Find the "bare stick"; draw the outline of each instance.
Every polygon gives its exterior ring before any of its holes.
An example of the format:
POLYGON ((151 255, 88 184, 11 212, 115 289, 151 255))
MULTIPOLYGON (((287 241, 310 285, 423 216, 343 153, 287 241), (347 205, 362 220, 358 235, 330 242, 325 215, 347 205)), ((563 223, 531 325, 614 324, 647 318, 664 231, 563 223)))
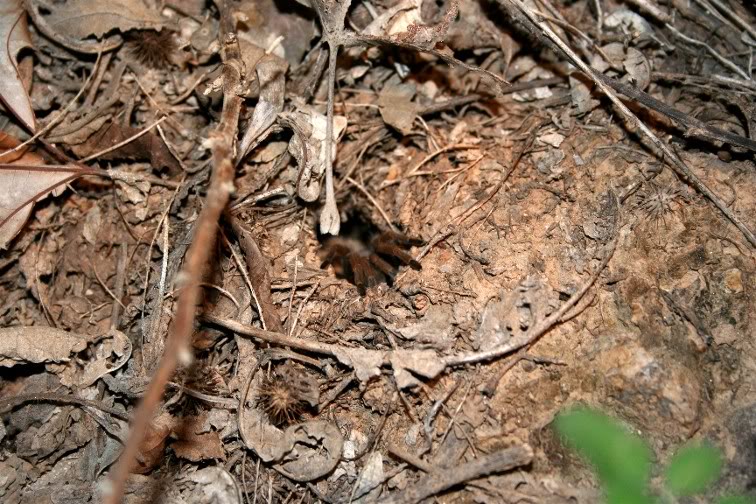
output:
MULTIPOLYGON (((133 416, 133 424, 125 448, 111 474, 111 487, 103 502, 107 504, 118 504, 121 500, 129 473, 134 464, 148 426, 167 386, 180 361, 188 362, 191 357, 189 352, 191 336, 194 324, 196 307, 200 300, 200 285, 217 237, 218 223, 233 190, 234 166, 234 144, 242 100, 240 93, 244 72, 237 38, 233 31, 222 31, 224 53, 223 77, 224 100, 220 125, 209 137, 213 158, 213 171, 206 199, 206 205, 202 210, 195 226, 194 237, 186 256, 184 266, 176 282, 184 287, 180 294, 175 315, 173 331, 169 336, 157 370, 133 416)), ((227 10, 222 8, 222 13, 227 14, 227 10)))
POLYGON ((533 456, 533 452, 529 445, 519 445, 495 453, 482 456, 467 463, 456 465, 450 468, 433 472, 424 476, 413 486, 396 495, 380 500, 380 504, 413 504, 440 493, 462 483, 496 473, 507 471, 531 463, 533 456))

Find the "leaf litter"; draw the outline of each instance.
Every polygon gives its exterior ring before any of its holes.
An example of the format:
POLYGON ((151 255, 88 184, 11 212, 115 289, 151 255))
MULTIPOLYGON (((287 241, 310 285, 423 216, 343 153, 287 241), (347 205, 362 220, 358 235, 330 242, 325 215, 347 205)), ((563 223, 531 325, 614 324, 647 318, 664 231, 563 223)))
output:
POLYGON ((753 425, 742 420, 754 407, 753 295, 754 148, 748 111, 756 94, 747 55, 754 12, 734 2, 679 4, 578 2, 396 2, 302 1, 283 8, 278 2, 180 3, 6 0, 0 27, 7 45, 0 56, 3 137, 0 163, 0 408, 0 498, 5 502, 146 502, 157 494, 167 502, 256 502, 417 502, 433 497, 458 501, 596 502, 601 492, 551 432, 554 415, 575 403, 600 406, 645 432, 666 455, 689 436, 731 448, 722 487, 741 493, 749 481, 738 461, 752 459, 753 425), (328 233, 363 249, 382 233, 399 230, 412 238, 411 269, 377 256, 365 262, 393 282, 366 286, 353 275, 337 274, 346 257, 320 262, 328 233))

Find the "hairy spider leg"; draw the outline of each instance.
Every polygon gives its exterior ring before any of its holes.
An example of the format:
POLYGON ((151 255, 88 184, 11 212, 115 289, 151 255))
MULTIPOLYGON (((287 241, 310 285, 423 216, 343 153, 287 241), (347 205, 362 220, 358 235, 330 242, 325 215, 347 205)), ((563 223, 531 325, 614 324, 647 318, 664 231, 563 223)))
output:
POLYGON ((367 257, 352 252, 349 257, 349 261, 353 277, 354 284, 358 287, 360 294, 364 295, 367 287, 372 287, 382 282, 382 276, 380 272, 373 269, 367 257))
POLYGON ((396 269, 390 264, 382 258, 376 253, 372 253, 369 257, 370 263, 383 273, 388 284, 393 286, 393 281, 396 274, 396 269))
POLYGON ((375 239, 372 245, 375 252, 383 255, 396 258, 404 264, 409 266, 416 271, 421 269, 420 263, 414 260, 410 254, 400 248, 400 246, 392 242, 380 239, 375 239))
POLYGON ((420 246, 425 244, 424 240, 410 237, 402 233, 393 231, 387 231, 382 233, 375 238, 376 241, 387 242, 393 242, 405 248, 413 246, 420 246))
POLYGON ((329 265, 333 265, 336 268, 340 266, 344 271, 348 265, 346 260, 347 256, 351 253, 351 249, 343 245, 331 243, 326 249, 328 252, 321 263, 320 268, 322 269, 329 265))

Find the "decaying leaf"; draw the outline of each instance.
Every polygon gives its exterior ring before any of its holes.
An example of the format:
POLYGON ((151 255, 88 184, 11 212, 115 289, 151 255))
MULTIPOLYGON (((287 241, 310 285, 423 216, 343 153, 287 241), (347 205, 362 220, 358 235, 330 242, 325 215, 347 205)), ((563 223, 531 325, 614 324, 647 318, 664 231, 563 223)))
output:
POLYGON ((44 326, 33 326, 29 327, 18 327, 0 328, 0 366, 11 367, 20 363, 44 363, 65 362, 69 360, 73 354, 84 350, 88 344, 88 339, 83 336, 66 331, 44 326))
POLYGON ((188 504, 203 504, 213 502, 231 504, 241 504, 244 502, 240 492, 238 490, 238 482, 222 467, 210 466, 191 473, 187 476, 187 480, 197 483, 195 488, 191 495, 182 500, 188 504))
MULTIPOLYGON (((142 161, 149 160, 155 170, 166 169, 173 174, 181 172, 181 168, 177 160, 171 153, 160 136, 149 131, 130 142, 116 149, 99 156, 99 159, 108 160, 124 159, 142 161)), ((85 157, 113 146, 141 132, 143 129, 127 126, 123 126, 114 122, 108 122, 84 142, 78 145, 73 146, 73 150, 79 157, 85 157)))
POLYGON ((217 432, 197 433, 183 431, 179 440, 171 444, 171 447, 179 458, 195 462, 206 460, 225 460, 225 452, 220 437, 217 432))
POLYGON ((440 350, 447 350, 453 345, 455 332, 452 310, 448 306, 440 305, 433 305, 418 319, 411 319, 407 322, 393 324, 387 322, 387 326, 399 336, 407 340, 414 341, 421 344, 430 346, 440 350))
POLYGON ((149 472, 163 459, 163 455, 167 439, 176 424, 176 420, 173 416, 166 412, 157 417, 148 427, 146 434, 139 448, 139 453, 136 466, 132 469, 132 473, 145 474, 149 472))
POLYGON ((358 348, 346 348, 337 350, 336 357, 340 362, 354 369, 356 377, 362 382, 366 382, 375 377, 380 376, 381 373, 380 368, 385 360, 383 352, 358 348))
POLYGON ((621 43, 617 42, 606 45, 602 47, 602 54, 610 59, 607 62, 602 56, 596 55, 593 59, 592 66, 601 72, 606 73, 609 71, 617 72, 623 70, 628 73, 622 77, 620 80, 628 82, 639 89, 646 89, 650 83, 651 77, 651 65, 643 54, 639 50, 632 47, 626 47, 621 43))
POLYGON ((401 388, 407 388, 418 385, 420 382, 414 375, 421 376, 426 379, 432 379, 439 375, 446 367, 446 363, 434 350, 412 350, 410 351, 395 351, 391 353, 390 359, 397 385, 401 388))
POLYGON ((378 100, 381 116, 386 123, 395 128, 401 133, 405 135, 410 134, 414 122, 421 107, 412 101, 416 91, 414 83, 402 83, 404 84, 386 85, 380 93, 378 100))
POLYGON ((244 416, 244 421, 240 428, 246 432, 247 446, 266 462, 280 462, 279 467, 284 474, 297 481, 312 481, 328 474, 333 470, 341 459, 343 447, 343 438, 338 428, 334 424, 324 421, 311 421, 290 426, 283 432, 265 422, 259 422, 260 416, 253 410, 244 416))
POLYGON ((330 473, 336 466, 341 459, 343 448, 343 438, 340 430, 333 422, 318 420, 291 426, 285 431, 285 438, 289 449, 279 467, 287 476, 296 481, 305 482, 315 480, 330 473))
POLYGON ((427 379, 433 379, 444 370, 447 364, 434 350, 409 350, 405 349, 387 352, 357 348, 334 348, 334 355, 342 363, 352 368, 358 380, 365 383, 376 377, 381 375, 381 367, 388 362, 392 366, 395 377, 400 388, 408 388, 416 385, 420 382, 414 375, 422 376, 427 379))
POLYGON ((591 88, 586 82, 582 75, 571 75, 569 78, 571 99, 572 103, 577 109, 580 114, 584 114, 596 108, 601 102, 593 97, 591 88))
POLYGON ((107 2, 96 0, 68 0, 67 2, 50 7, 49 25, 58 33, 72 39, 81 40, 91 36, 99 38, 114 30, 122 32, 134 29, 161 29, 164 24, 164 20, 156 9, 147 8, 141 0, 111 0, 107 2))
POLYGON ((265 56, 257 64, 255 68, 260 89, 259 99, 239 147, 240 159, 247 155, 249 151, 266 138, 278 114, 283 110, 284 98, 285 75, 287 68, 286 61, 273 56, 265 56))
POLYGON ((369 501, 377 498, 380 492, 378 488, 385 480, 383 455, 378 451, 373 451, 367 458, 364 469, 360 473, 356 483, 356 488, 354 494, 355 499, 362 497, 375 489, 377 490, 368 496, 369 501))
POLYGON ((333 470, 341 459, 343 447, 343 438, 339 429, 330 422, 318 420, 292 425, 283 431, 274 426, 261 410, 260 391, 262 380, 259 374, 255 377, 257 385, 252 387, 246 399, 253 407, 244 409, 240 414, 239 432, 247 447, 252 450, 265 462, 278 463, 279 471, 295 481, 312 481, 328 474, 333 470))
POLYGON ((362 31, 362 34, 377 37, 385 35, 396 35, 405 32, 410 25, 423 25, 421 12, 422 0, 403 0, 386 9, 373 19, 367 27, 362 31))
POLYGON ((0 39, 3 43, 0 53, 0 97, 8 109, 31 130, 35 130, 35 117, 28 94, 19 74, 16 58, 22 49, 32 47, 28 28, 26 15, 23 9, 21 0, 0 0, 0 39))
POLYGON ((421 47, 432 48, 442 42, 451 24, 454 20, 459 10, 457 0, 452 0, 449 4, 447 11, 443 16, 439 23, 430 26, 426 25, 421 22, 408 22, 406 28, 400 33, 397 26, 393 28, 394 33, 391 34, 396 41, 402 43, 407 43, 421 47))
POLYGON ((90 339, 89 344, 92 350, 90 358, 82 368, 78 366, 64 366, 60 374, 61 383, 67 386, 84 388, 93 384, 104 375, 114 372, 122 367, 131 356, 132 348, 131 342, 126 335, 119 331, 114 330, 104 335, 90 339))
MULTIPOLYGON (((19 152, 0 155, 0 185, 3 189, 0 193, 0 249, 4 249, 22 228, 31 212, 33 203, 43 199, 55 189, 81 175, 82 169, 70 166, 44 166, 44 161, 39 155, 23 150, 19 152)), ((0 132, 0 149, 4 150, 15 147, 21 143, 14 138, 0 132)))
MULTIPOLYGON (((304 107, 294 112, 281 113, 280 117, 283 124, 292 129, 295 133, 289 144, 289 151, 296 160, 300 168, 298 195, 304 200, 310 202, 317 200, 320 194, 320 179, 326 168, 326 155, 327 117, 314 110, 304 107)), ((336 155, 336 141, 347 126, 347 119, 342 116, 335 116, 333 127, 332 157, 336 155)))

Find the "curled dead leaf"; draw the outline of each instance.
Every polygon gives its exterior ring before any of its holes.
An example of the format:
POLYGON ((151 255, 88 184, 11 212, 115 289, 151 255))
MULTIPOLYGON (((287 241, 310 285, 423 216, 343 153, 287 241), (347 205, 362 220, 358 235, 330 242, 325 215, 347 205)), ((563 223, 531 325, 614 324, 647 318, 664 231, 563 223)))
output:
POLYGON ((168 413, 163 413, 158 417, 148 426, 147 431, 139 448, 139 452, 136 465, 132 468, 131 472, 138 474, 145 474, 151 471, 162 460, 167 439, 174 427, 176 422, 175 418, 168 413))
POLYGON ((0 98, 9 110, 31 131, 35 131, 35 119, 27 89, 20 76, 17 63, 17 57, 24 48, 31 48, 32 44, 28 28, 26 14, 23 9, 21 0, 3 0, 0 4, 0 38, 3 42, 3 46, 0 50, 0 98))
MULTIPOLYGON (((0 185, 3 189, 0 193, 0 250, 6 248, 10 242, 19 232, 30 215, 33 203, 44 198, 57 188, 83 174, 84 170, 74 166, 45 166, 42 157, 29 151, 22 150, 18 152, 0 154, 0 185)), ((0 131, 0 149, 11 149, 21 144, 18 140, 0 131)))
POLYGON ((255 69, 260 89, 260 95, 251 120, 248 125, 239 147, 239 159, 245 157, 252 149, 266 138, 277 116, 283 109, 284 97, 285 75, 287 68, 286 62, 279 58, 269 55, 263 57, 257 64, 255 69))
MULTIPOLYGON (((304 107, 294 112, 288 112, 280 114, 281 123, 295 132, 289 144, 289 151, 296 160, 300 168, 298 195, 304 200, 309 202, 316 201, 320 195, 321 184, 320 179, 326 168, 326 153, 327 117, 314 110, 304 107)), ((343 116, 335 116, 333 127, 332 158, 336 156, 336 141, 347 126, 347 119, 343 116)))
POLYGON ((0 328, 0 366, 10 367, 20 363, 44 363, 65 362, 69 360, 72 354, 82 351, 87 347, 88 341, 86 337, 70 332, 49 327, 40 326, 20 327, 0 328))
POLYGON ((140 0, 111 0, 107 2, 96 0, 71 0, 61 3, 50 4, 37 0, 31 0, 28 3, 29 13, 38 29, 46 36, 71 49, 87 53, 105 52, 116 48, 122 44, 123 40, 118 34, 111 34, 115 31, 123 32, 135 29, 162 29, 165 23, 158 10, 147 8, 140 0), (101 40, 90 40, 92 36, 101 40))

